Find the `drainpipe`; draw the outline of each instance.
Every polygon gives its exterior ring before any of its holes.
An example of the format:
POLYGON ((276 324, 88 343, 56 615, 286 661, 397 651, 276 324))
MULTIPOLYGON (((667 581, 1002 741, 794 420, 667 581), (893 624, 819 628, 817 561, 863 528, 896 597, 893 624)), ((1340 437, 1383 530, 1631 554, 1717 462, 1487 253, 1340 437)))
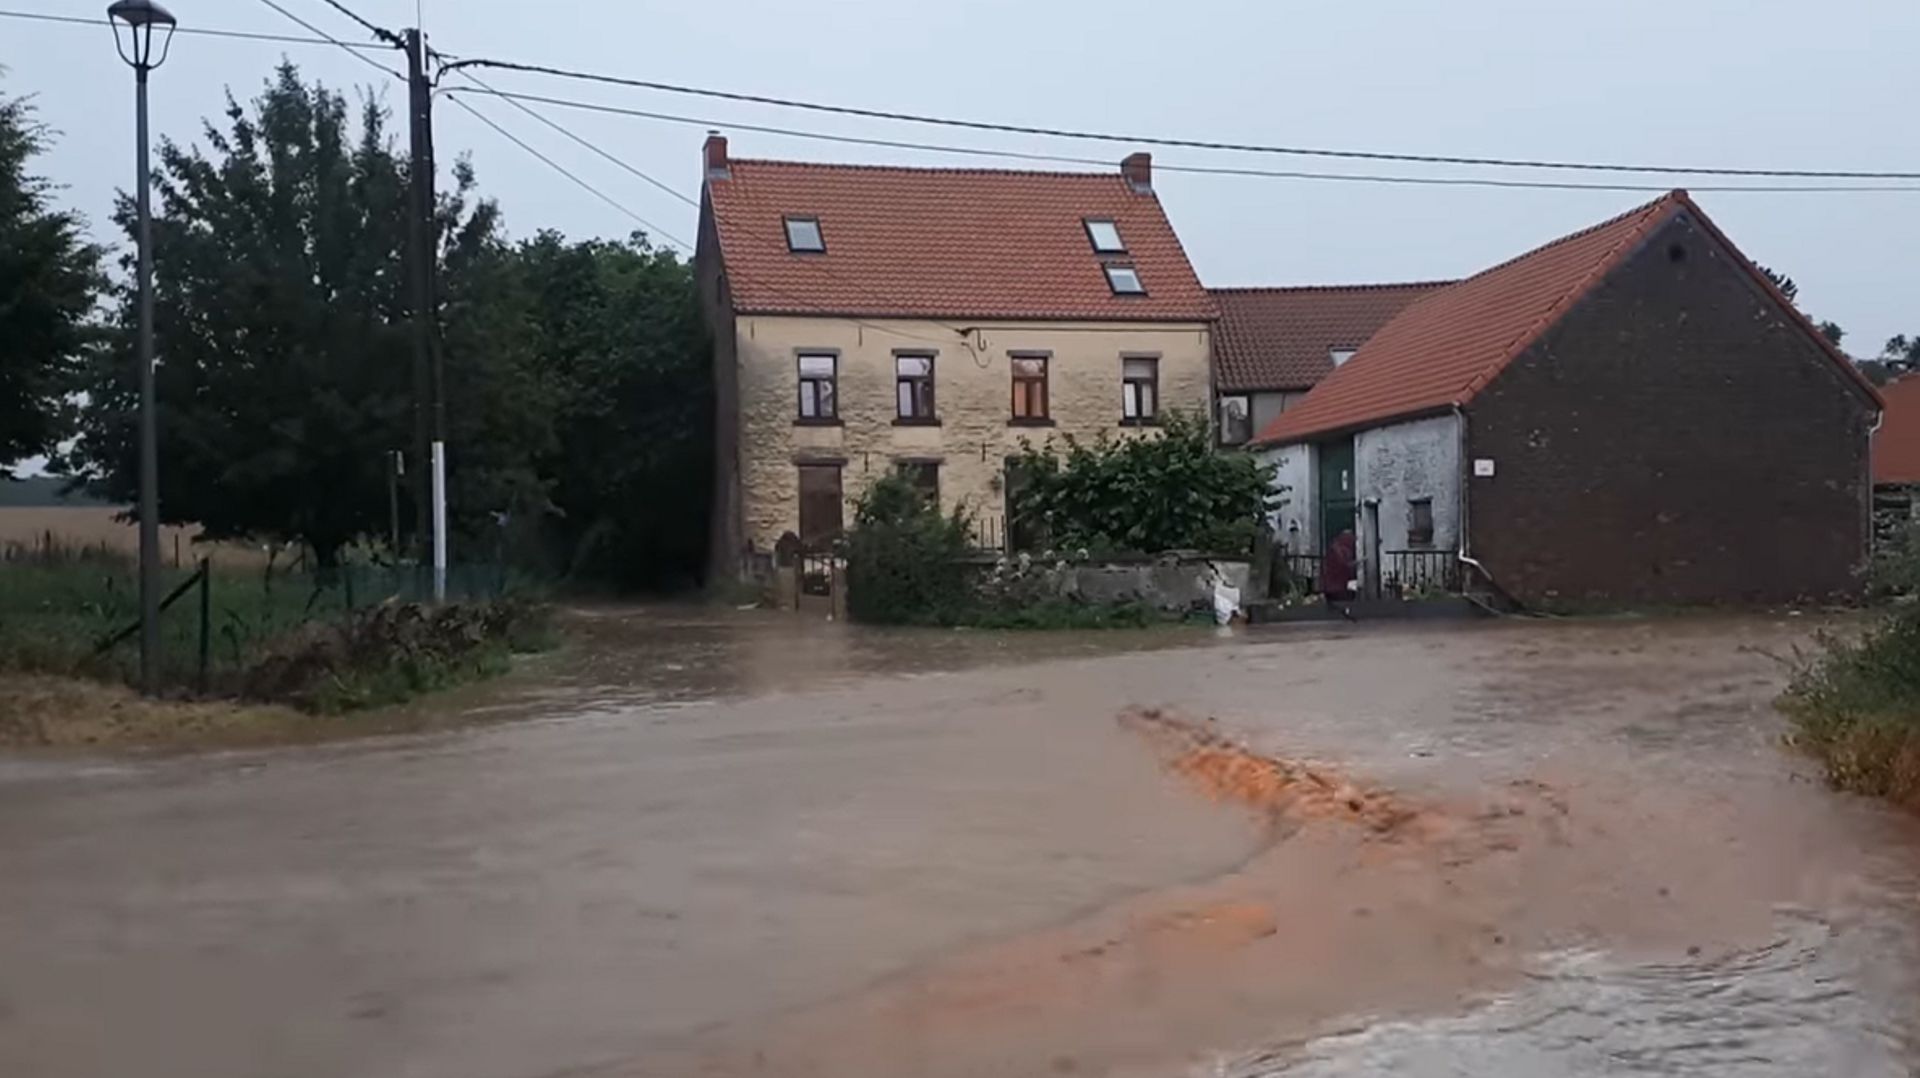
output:
POLYGON ((1478 571, 1494 589, 1498 591, 1491 574, 1482 563, 1471 556, 1469 521, 1468 490, 1472 476, 1468 455, 1467 420, 1463 410, 1457 405, 1452 408, 1456 421, 1459 450, 1458 465, 1460 476, 1460 483, 1457 499, 1457 524, 1459 536, 1457 557, 1460 562, 1478 571))

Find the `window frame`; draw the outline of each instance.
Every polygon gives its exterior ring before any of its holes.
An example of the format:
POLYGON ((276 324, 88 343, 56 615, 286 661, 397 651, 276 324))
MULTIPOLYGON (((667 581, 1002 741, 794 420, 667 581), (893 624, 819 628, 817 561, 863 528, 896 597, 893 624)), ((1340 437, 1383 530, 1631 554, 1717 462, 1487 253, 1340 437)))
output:
POLYGON ((1434 544, 1435 524, 1433 514, 1433 497, 1428 496, 1407 499, 1407 546, 1412 547, 1430 547, 1434 544), (1416 521, 1422 514, 1425 518, 1425 527, 1424 532, 1416 528, 1416 521))
POLYGON ((797 254, 824 254, 827 248, 824 236, 824 229, 820 218, 816 215, 791 214, 783 216, 783 230, 789 252, 797 254), (818 247, 804 247, 796 245, 793 230, 794 224, 811 224, 818 247))
POLYGON ((1218 443, 1223 446, 1238 446, 1248 444, 1256 432, 1253 429, 1253 395, 1249 393, 1224 393, 1217 396, 1216 405, 1216 423, 1218 443), (1229 438, 1226 416, 1226 407, 1228 402, 1234 400, 1243 402, 1242 421, 1244 425, 1242 436, 1237 438, 1229 438))
POLYGON ((796 349, 795 354, 796 390, 795 425, 834 426, 843 424, 838 409, 838 351, 821 349, 796 349), (832 411, 820 414, 820 398, 816 388, 814 399, 815 415, 806 414, 808 384, 824 383, 830 387, 828 395, 832 411), (832 373, 824 376, 807 374, 804 367, 806 359, 829 359, 832 373))
POLYGON ((930 505, 938 511, 940 505, 942 460, 922 457, 906 457, 894 460, 895 474, 905 480, 918 491, 930 499, 930 505), (923 484, 919 477, 930 477, 930 483, 923 484))
POLYGON ((1126 243, 1118 228, 1117 220, 1110 217, 1083 217, 1082 222, 1084 231, 1094 253, 1102 255, 1124 255, 1129 253, 1126 243), (1115 246, 1108 247, 1102 246, 1099 238, 1094 231, 1097 225, 1104 225, 1112 230, 1115 246))
POLYGON ((1054 426, 1050 410, 1051 352, 1009 352, 1009 426, 1054 426), (1018 409, 1022 399, 1022 388, 1038 385, 1038 410, 1022 415, 1018 409), (1041 365, 1038 377, 1019 374, 1016 364, 1035 361, 1041 365))
POLYGON ((895 367, 895 393, 896 416, 893 424, 900 426, 940 426, 937 403, 937 353, 931 351, 906 349, 893 352, 895 367), (911 414, 901 412, 902 388, 911 385, 924 385, 924 402, 917 391, 912 396, 916 410, 911 414), (906 375, 901 373, 900 364, 905 359, 926 360, 926 374, 906 375), (918 409, 923 402, 925 407, 924 415, 918 409))
POLYGON ((1128 426, 1158 426, 1160 413, 1159 375, 1161 358, 1159 354, 1122 354, 1122 413, 1121 424, 1128 426), (1146 362, 1151 364, 1151 375, 1146 378, 1127 374, 1127 365, 1132 362, 1146 362), (1144 398, 1140 392, 1141 386, 1146 390, 1144 398))
POLYGON ((1102 264, 1102 271, 1109 285, 1111 293, 1116 297, 1125 298, 1145 297, 1149 294, 1136 264, 1129 262, 1108 262, 1102 264), (1115 271, 1123 271, 1131 276, 1135 289, 1122 289, 1115 277, 1115 271))

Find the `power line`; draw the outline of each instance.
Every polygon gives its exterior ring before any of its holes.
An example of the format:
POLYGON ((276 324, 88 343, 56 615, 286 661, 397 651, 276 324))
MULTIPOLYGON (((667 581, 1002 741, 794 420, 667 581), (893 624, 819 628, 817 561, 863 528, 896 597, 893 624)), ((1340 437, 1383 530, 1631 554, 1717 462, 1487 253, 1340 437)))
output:
MULTIPOLYGON (((503 100, 517 109, 613 164, 671 196, 695 208, 700 205, 697 201, 607 151, 519 101, 518 96, 499 91, 464 69, 455 72, 477 85, 485 92, 503 100)), ((448 93, 456 92, 450 87, 448 93)))
MULTIPOLYGON (((541 95, 502 91, 488 87, 487 92, 511 102, 531 101, 561 107, 710 128, 726 128, 830 142, 1014 160, 1112 167, 1112 162, 1090 157, 983 148, 848 135, 672 114, 541 95)), ((1155 161, 1155 171, 1302 180, 1388 184, 1657 193, 1670 190, 1664 185, 1458 177, 1428 177, 1358 173, 1338 173, 1179 164, 1155 161)), ((1689 189, 1697 193, 1793 193, 1920 192, 1920 185, 1799 185, 1692 185, 1689 189)), ((471 74, 461 69, 458 73, 470 79, 471 74)), ((468 92, 452 87, 447 93, 468 92)))
MULTIPOLYGON (((386 50, 389 46, 370 43, 351 43, 320 37, 303 37, 291 35, 200 27, 179 26, 174 31, 180 34, 287 44, 322 45, 335 45, 358 50, 371 49, 386 50)), ((107 20, 90 18, 8 10, 0 10, 0 17, 97 28, 108 25, 107 20)))
POLYGON ((450 97, 452 102, 510 141, 574 183, 656 234, 692 255, 693 246, 661 228, 571 171, 509 131, 463 100, 450 97))
POLYGON ((990 122, 832 104, 660 82, 520 62, 477 58, 457 62, 449 67, 478 66, 747 103, 900 122, 1054 138, 1264 154, 1482 167, 1783 178, 1917 180, 1920 172, 1796 169, 1761 169, 1621 164, 1331 149, 1102 132, 990 122))
MULTIPOLYGON (((458 97, 450 97, 451 101, 512 142, 582 188, 659 235, 691 256, 696 252, 692 245, 662 229, 510 132, 458 97)), ((647 176, 639 170, 538 113, 527 110, 538 119, 621 167, 666 189, 668 193, 697 207, 697 202, 647 176)), ((937 344, 949 344, 950 340, 911 333, 850 316, 836 315, 831 317, 888 335, 937 344)), ((769 292, 804 306, 806 302, 778 288, 767 286, 769 292)), ((945 326, 963 337, 965 332, 958 327, 945 326)))
POLYGON ((377 70, 404 82, 407 77, 398 72, 385 66, 355 50, 353 46, 328 34, 304 19, 293 13, 274 0, 261 0, 262 3, 331 44, 339 47, 352 56, 377 70))
POLYGON ((365 29, 376 39, 396 48, 403 48, 404 44, 398 35, 392 31, 376 25, 352 10, 338 0, 322 0, 320 1, 358 24, 365 29))

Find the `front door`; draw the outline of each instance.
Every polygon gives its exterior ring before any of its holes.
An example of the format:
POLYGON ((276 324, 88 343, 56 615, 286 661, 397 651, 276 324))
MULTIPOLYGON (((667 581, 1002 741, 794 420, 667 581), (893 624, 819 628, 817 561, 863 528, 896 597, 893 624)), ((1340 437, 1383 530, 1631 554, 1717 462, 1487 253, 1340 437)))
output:
POLYGON ((1347 582, 1355 578, 1358 567, 1358 547, 1353 440, 1348 438, 1318 445, 1318 515, 1320 522, 1320 549, 1323 559, 1323 591, 1343 594, 1350 590, 1347 582))
POLYGON ((808 550, 822 550, 841 534, 843 526, 843 506, 840 464, 804 464, 798 466, 799 480, 799 539, 808 550))

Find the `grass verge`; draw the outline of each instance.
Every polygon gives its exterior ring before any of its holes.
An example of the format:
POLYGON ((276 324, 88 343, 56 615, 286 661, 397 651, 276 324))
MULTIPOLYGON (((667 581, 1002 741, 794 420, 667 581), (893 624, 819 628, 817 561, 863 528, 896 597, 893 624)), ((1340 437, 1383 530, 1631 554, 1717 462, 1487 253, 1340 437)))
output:
POLYGON ((1792 743, 1821 761, 1830 782, 1838 788, 1885 798, 1920 811, 1920 605, 1910 604, 1900 607, 1858 636, 1822 635, 1813 652, 1799 656, 1791 682, 1778 703, 1793 722, 1792 743))

